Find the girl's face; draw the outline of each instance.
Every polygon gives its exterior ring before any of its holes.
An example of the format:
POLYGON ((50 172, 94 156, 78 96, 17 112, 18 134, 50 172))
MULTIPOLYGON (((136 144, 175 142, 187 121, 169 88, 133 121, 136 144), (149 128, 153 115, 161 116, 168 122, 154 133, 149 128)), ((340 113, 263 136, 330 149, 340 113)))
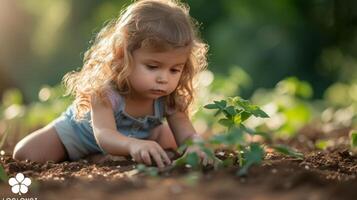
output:
POLYGON ((188 59, 190 51, 189 47, 182 47, 162 52, 155 52, 144 48, 140 48, 133 51, 133 68, 130 75, 129 74, 129 79, 134 97, 155 99, 164 96, 168 95, 174 91, 178 85, 183 69, 188 59))

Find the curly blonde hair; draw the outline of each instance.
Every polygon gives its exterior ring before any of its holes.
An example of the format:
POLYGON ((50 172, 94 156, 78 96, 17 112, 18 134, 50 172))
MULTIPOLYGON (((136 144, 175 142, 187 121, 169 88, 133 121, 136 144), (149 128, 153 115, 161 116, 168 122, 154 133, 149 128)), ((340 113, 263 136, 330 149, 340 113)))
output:
POLYGON ((202 41, 198 35, 198 23, 193 20, 189 14, 189 7, 185 4, 172 0, 141 0, 132 3, 122 11, 118 18, 111 21, 106 25, 101 30, 97 35, 92 46, 84 53, 84 63, 81 71, 73 71, 66 74, 63 79, 63 84, 67 90, 66 95, 73 95, 75 98, 73 102, 77 120, 81 119, 90 109, 90 102, 91 98, 98 98, 104 102, 109 103, 106 99, 106 93, 110 87, 114 86, 120 94, 126 94, 130 93, 130 87, 128 79, 133 61, 132 52, 138 48, 145 47, 158 51, 164 51, 175 48, 184 47, 190 47, 191 51, 187 62, 184 67, 178 86, 174 91, 165 98, 167 108, 173 108, 188 113, 194 97, 193 78, 207 67, 207 57, 208 45, 202 41))

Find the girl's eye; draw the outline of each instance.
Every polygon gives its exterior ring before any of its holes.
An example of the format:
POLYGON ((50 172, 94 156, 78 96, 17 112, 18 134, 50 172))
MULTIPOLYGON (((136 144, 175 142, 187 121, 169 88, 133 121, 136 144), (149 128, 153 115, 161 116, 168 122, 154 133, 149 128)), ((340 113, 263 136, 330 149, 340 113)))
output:
POLYGON ((178 69, 171 69, 170 71, 173 73, 180 73, 182 71, 178 69))
POLYGON ((150 65, 146 65, 148 69, 153 70, 153 69, 157 69, 158 67, 159 66, 150 65))

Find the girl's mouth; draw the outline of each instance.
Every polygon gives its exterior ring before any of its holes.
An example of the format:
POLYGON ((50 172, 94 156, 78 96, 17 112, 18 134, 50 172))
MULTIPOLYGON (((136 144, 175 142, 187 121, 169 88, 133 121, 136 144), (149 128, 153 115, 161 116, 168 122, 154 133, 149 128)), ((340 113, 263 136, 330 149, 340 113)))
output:
POLYGON ((155 94, 159 94, 160 95, 165 94, 167 93, 163 90, 157 89, 151 89, 150 91, 155 94))

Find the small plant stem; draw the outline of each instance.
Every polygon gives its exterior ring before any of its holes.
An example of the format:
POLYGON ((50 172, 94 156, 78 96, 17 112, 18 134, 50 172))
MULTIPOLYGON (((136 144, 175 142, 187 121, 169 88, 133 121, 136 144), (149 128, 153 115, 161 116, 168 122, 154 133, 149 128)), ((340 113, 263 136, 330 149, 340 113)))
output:
POLYGON ((242 167, 243 165, 243 159, 241 153, 241 146, 239 143, 236 148, 238 153, 237 154, 238 159, 239 163, 239 166, 242 167))

